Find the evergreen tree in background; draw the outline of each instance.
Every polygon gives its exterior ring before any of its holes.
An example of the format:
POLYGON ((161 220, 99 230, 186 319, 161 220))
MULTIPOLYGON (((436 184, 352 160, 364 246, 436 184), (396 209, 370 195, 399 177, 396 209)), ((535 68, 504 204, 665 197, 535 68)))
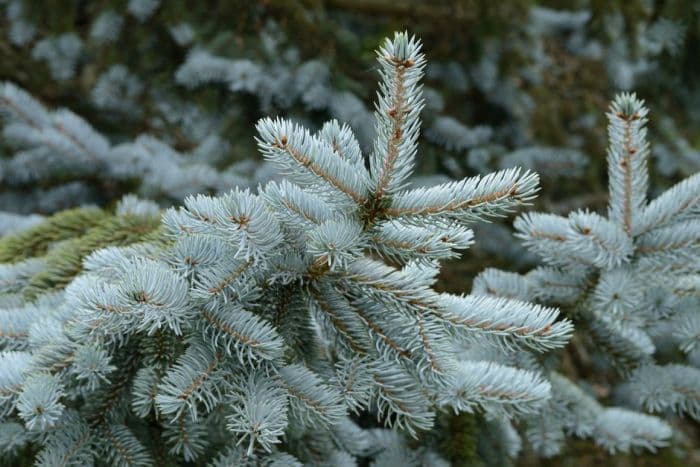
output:
MULTIPOLYGON (((635 89, 648 97, 657 112, 654 160, 658 162, 659 186, 666 186, 678 175, 691 175, 700 164, 697 148, 699 81, 693 53, 700 34, 699 11, 686 1, 595 2, 587 0, 534 6, 523 0, 496 3, 473 0, 437 1, 428 8, 418 0, 376 2, 275 0, 268 2, 228 1, 186 6, 180 1, 69 2, 42 6, 27 0, 5 0, 3 3, 0 79, 9 80, 50 109, 70 108, 113 146, 137 141, 142 134, 166 144, 198 166, 208 165, 249 176, 250 162, 232 168, 233 164, 250 158, 255 121, 268 114, 285 115, 318 130, 329 117, 351 124, 364 149, 370 149, 373 126, 369 123, 374 79, 370 50, 387 32, 408 24, 431 45, 431 65, 427 71, 424 158, 419 165, 420 175, 438 172, 457 178, 521 164, 553 179, 558 172, 591 180, 591 189, 603 192, 596 178, 605 161, 594 156, 600 152, 599 110, 615 90, 635 89)), ((36 209, 48 213, 67 206, 69 199, 115 201, 134 188, 125 173, 110 182, 12 177, 17 164, 2 179, 7 186, 0 193, 0 210, 15 211, 27 204, 27 191, 36 190, 36 209), (18 203, 9 192, 21 191, 26 203, 18 203)), ((567 205, 580 205, 578 198, 590 195, 574 180, 563 185, 567 205)), ((22 168, 32 170, 35 155, 24 154, 22 168)), ((217 186, 185 186, 180 191, 216 190, 217 186)), ((14 156, 14 143, 0 158, 14 156)))
MULTIPOLYGON (((183 2, 109 0, 102 2, 56 2, 45 5, 26 0, 0 1, 0 77, 3 81, 0 112, 5 128, 0 147, 0 218, 23 226, 23 215, 48 214, 89 203, 112 206, 125 194, 136 192, 167 207, 194 193, 224 194, 231 186, 255 186, 272 178, 274 171, 255 157, 254 128, 256 120, 270 114, 294 119, 315 131, 332 118, 350 124, 366 154, 371 150, 374 129, 371 123, 374 71, 371 50, 384 35, 408 25, 430 45, 431 63, 427 70, 421 158, 416 168, 416 183, 427 185, 518 166, 539 172, 546 189, 537 202, 541 209, 562 213, 585 206, 601 208, 605 187, 600 182, 604 167, 600 110, 615 91, 633 88, 647 97, 656 114, 654 159, 657 169, 650 188, 658 192, 700 167, 697 71, 694 51, 699 37, 699 11, 685 0, 616 2, 575 1, 532 4, 526 1, 498 2, 440 0, 427 7, 422 1, 314 1, 302 0, 183 2), (34 100, 37 120, 29 123, 16 114, 15 105, 28 98, 34 100)), ((487 265, 533 265, 533 258, 516 244, 503 245, 511 236, 502 222, 475 227, 477 260, 459 267, 470 277, 487 265)), ((464 282, 455 276, 448 288, 461 291, 464 282)))

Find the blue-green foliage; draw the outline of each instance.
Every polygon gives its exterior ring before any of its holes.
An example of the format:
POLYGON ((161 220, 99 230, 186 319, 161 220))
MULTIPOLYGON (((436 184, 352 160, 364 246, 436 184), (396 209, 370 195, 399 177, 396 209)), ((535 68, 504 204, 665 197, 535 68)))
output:
POLYGON ((695 175, 675 185, 651 201, 647 200, 649 144, 646 137, 647 108, 634 94, 619 94, 612 104, 608 116, 609 145, 607 158, 610 197, 607 216, 587 211, 574 211, 567 217, 544 213, 526 213, 515 220, 515 229, 527 248, 541 256, 545 264, 522 276, 492 269, 483 272, 475 281, 475 292, 513 297, 562 307, 575 322, 601 369, 612 366, 621 376, 607 382, 621 404, 629 408, 604 408, 590 395, 556 373, 552 375, 553 397, 549 407, 559 415, 544 414, 529 421, 528 436, 541 455, 550 456, 561 452, 565 434, 592 438, 599 444, 612 452, 639 447, 653 448, 666 443, 671 434, 669 426, 636 410, 662 414, 675 413, 699 419, 700 397, 696 389, 700 376, 698 368, 698 290, 700 223, 700 177, 695 175))
MULTIPOLYGON (((168 241, 98 249, 83 261, 84 272, 64 289, 27 304, 11 299, 0 321, 5 350, 1 355, 0 378, 5 429, 17 440, 2 446, 7 455, 26 443, 45 466, 59 458, 66 464, 106 462, 111 465, 146 465, 181 462, 278 465, 354 463, 354 459, 376 456, 377 465, 395 465, 405 457, 437 463, 440 454, 431 443, 410 449, 404 439, 432 429, 437 412, 485 411, 506 424, 509 418, 534 413, 550 398, 550 385, 539 372, 507 359, 488 359, 485 354, 518 355, 526 351, 543 352, 564 346, 573 330, 569 320, 557 320, 557 310, 513 299, 453 295, 433 290, 441 259, 453 257, 472 244, 471 222, 503 216, 532 199, 538 188, 537 175, 515 169, 430 187, 411 189, 405 184, 415 165, 422 98, 421 79, 425 62, 419 41, 401 32, 378 49, 381 83, 376 113, 376 136, 368 170, 350 127, 332 121, 315 134, 287 120, 266 118, 258 122, 258 144, 264 157, 287 178, 261 186, 257 192, 237 188, 222 196, 188 195, 182 207, 167 209, 162 218, 168 241), (371 416, 397 431, 361 430, 351 416, 371 416)), ((129 197, 117 211, 152 214, 152 207, 129 197)), ((8 268, 7 275, 21 281, 28 261, 8 268)))
MULTIPOLYGON (((0 96, 3 130, 0 148, 0 238, 0 256, 12 262, 0 266, 0 462, 52 465, 442 465, 471 458, 486 438, 491 462, 501 464, 519 455, 523 433, 539 456, 566 453, 568 436, 588 438, 611 453, 658 449, 676 434, 657 415, 699 419, 698 184, 697 174, 647 202, 676 175, 693 173, 700 165, 693 126, 700 118, 693 53, 700 13, 681 2, 582 2, 572 11, 512 2, 518 21, 495 22, 489 5, 466 1, 422 10, 434 25, 413 17, 440 57, 428 67, 416 40, 400 34, 379 49, 380 92, 374 108, 360 85, 372 72, 362 51, 401 4, 379 0, 375 19, 352 2, 244 2, 178 9, 177 2, 137 0, 40 7, 27 0, 2 2, 6 45, 0 96), (609 112, 609 212, 582 210, 601 201, 600 160, 586 157, 600 144, 601 96, 633 88, 654 99, 653 154, 646 142, 646 107, 632 95, 618 96, 609 112), (457 289, 470 279, 441 269, 440 261, 457 259, 474 244, 469 260, 449 264, 474 270, 486 262, 522 272, 541 259, 545 263, 524 276, 489 268, 475 279, 472 296, 436 292, 457 289), (514 224, 529 251, 514 241, 504 223, 475 223, 501 217, 533 199, 539 177, 522 169, 539 172, 546 195, 538 208, 556 213, 525 213, 514 224), (151 235, 160 207, 128 195, 115 209, 79 208, 60 221, 49 213, 76 206, 109 204, 131 191, 167 207, 160 230, 151 235), (460 23, 465 10, 490 32, 445 34, 442 27, 460 23), (572 320, 579 333, 562 360, 560 351, 572 335, 572 320), (646 166, 651 155, 661 176, 648 176, 646 166), (256 141, 265 163, 253 160, 256 141)), ((494 9, 508 17, 511 4, 494 9)))

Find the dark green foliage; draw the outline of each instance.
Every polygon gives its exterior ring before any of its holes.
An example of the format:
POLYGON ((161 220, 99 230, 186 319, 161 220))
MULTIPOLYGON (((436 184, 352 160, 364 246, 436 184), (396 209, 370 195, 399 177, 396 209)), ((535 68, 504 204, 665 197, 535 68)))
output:
POLYGON ((109 246, 122 246, 141 241, 157 238, 152 232, 159 227, 159 219, 155 217, 148 218, 129 215, 123 216, 112 216, 104 218, 98 225, 86 231, 83 235, 66 240, 51 249, 44 258, 47 267, 32 277, 23 291, 24 296, 29 300, 35 299, 40 295, 56 289, 63 289, 82 269, 82 259, 95 250, 109 246))
POLYGON ((481 428, 484 424, 483 418, 475 414, 465 413, 457 415, 448 415, 444 416, 438 428, 442 436, 440 440, 440 450, 449 461, 455 466, 475 466, 480 464, 479 460, 478 445, 481 428))
POLYGON ((73 239, 87 233, 90 228, 105 220, 108 215, 105 211, 97 208, 77 208, 58 213, 51 217, 41 224, 27 230, 0 239, 0 263, 13 263, 30 258, 44 255, 52 244, 64 240, 73 239))

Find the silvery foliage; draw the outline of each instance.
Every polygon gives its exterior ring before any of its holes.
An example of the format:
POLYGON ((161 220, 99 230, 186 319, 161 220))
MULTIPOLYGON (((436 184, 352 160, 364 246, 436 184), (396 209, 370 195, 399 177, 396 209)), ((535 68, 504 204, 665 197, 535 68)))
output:
MULTIPOLYGON (((610 195, 607 216, 584 210, 574 211, 566 217, 547 213, 528 213, 517 218, 514 224, 519 237, 527 248, 541 257, 545 264, 522 276, 493 269, 485 270, 475 281, 475 292, 519 298, 563 307, 583 332, 582 337, 591 342, 591 351, 617 370, 624 384, 618 399, 635 409, 658 413, 673 412, 699 419, 700 399, 696 390, 700 375, 697 365, 700 352, 699 286, 700 258, 700 173, 689 177, 649 201, 647 197, 649 176, 647 166, 650 148, 646 138, 647 108, 634 94, 619 94, 613 102, 607 115, 609 123, 608 174, 610 195), (656 357, 673 358, 674 352, 687 354, 689 364, 657 364, 656 357)), ((593 437, 595 441, 611 451, 665 445, 671 430, 658 420, 631 411, 619 416, 606 415, 610 409, 584 409, 599 418, 568 423, 560 416, 540 417, 532 421, 534 445, 544 454, 556 454, 561 448, 564 433, 593 437)), ((576 395, 573 389, 560 390, 553 386, 553 407, 584 404, 583 393, 576 395)), ((597 404, 592 398, 587 405, 597 404)))
POLYGON ((7 7, 5 13, 7 20, 10 24, 8 32, 8 37, 13 44, 19 46, 25 45, 33 39, 36 33, 36 27, 25 19, 24 18, 24 5, 22 0, 12 0, 7 3, 7 7))
MULTIPOLYGON (((20 190, 11 189, 7 191, 0 192, 0 208, 5 211, 25 215, 30 215, 37 212, 46 213, 52 213, 82 205, 92 204, 100 197, 101 193, 97 188, 80 181, 73 181, 46 188, 39 186, 24 187, 20 190)), ((7 188, 15 188, 6 184, 7 188)), ((4 179, 2 183, 6 183, 4 179)))
POLYGON ((79 60, 83 51, 83 43, 79 37, 73 33, 66 33, 58 36, 43 39, 36 43, 32 51, 33 58, 46 62, 49 68, 52 78, 58 81, 62 81, 70 79, 74 77, 79 60))
POLYGON ((118 64, 112 66, 100 75, 96 82, 91 94, 92 100, 97 107, 102 109, 119 111, 125 114, 132 114, 138 115, 141 111, 137 101, 138 96, 143 92, 144 86, 140 79, 129 71, 125 65, 118 64))
MULTIPOLYGON (((411 446, 406 437, 431 429, 437 411, 465 412, 484 411, 500 426, 512 456, 519 450, 519 440, 508 419, 538 412, 550 398, 550 383, 520 359, 529 352, 539 353, 562 347, 573 333, 570 321, 558 319, 558 310, 515 299, 441 293, 432 289, 442 260, 455 257, 472 244, 472 222, 502 216, 532 199, 538 188, 537 175, 515 169, 427 187, 407 188, 416 158, 422 100, 420 83, 425 61, 419 40, 399 32, 378 50, 381 80, 375 116, 376 135, 368 166, 350 127, 331 120, 315 135, 288 120, 265 118, 257 124, 259 151, 287 178, 261 186, 257 194, 237 188, 222 196, 188 196, 183 207, 168 209, 162 219, 168 242, 106 248, 92 253, 84 262, 85 271, 60 294, 46 295, 0 322, 0 333, 7 341, 0 356, 0 412, 6 417, 0 429, 6 452, 31 443, 42 447, 37 461, 90 464, 99 456, 114 465, 152 465, 154 453, 150 448, 164 442, 170 462, 186 461, 216 465, 352 465, 356 458, 374 458, 374 465, 447 465, 433 445, 411 446), (350 415, 366 412, 393 429, 360 429, 350 415)), ((37 263, 8 266, 17 283, 37 263)), ((126 199, 124 210, 151 213, 152 208, 126 199)))
MULTIPOLYGON (((537 145, 527 145, 511 151, 498 144, 489 144, 469 149, 465 161, 466 166, 479 173, 489 173, 493 168, 501 170, 513 167, 520 167, 538 172, 542 178, 549 180, 559 180, 563 177, 572 178, 581 178, 586 174, 586 170, 589 164, 589 159, 582 151, 573 148, 537 145)), ((456 159, 448 158, 442 162, 451 174, 461 174, 463 170, 456 159)))
MULTIPOLYGON (((4 121, 3 136, 7 144, 16 151, 9 159, 0 160, 0 176, 3 182, 14 187, 29 186, 33 189, 45 182, 57 179, 63 182, 78 183, 79 192, 88 194, 77 199, 89 199, 90 188, 82 182, 98 175, 101 179, 118 181, 139 180, 138 192, 150 198, 179 200, 188 194, 204 191, 222 192, 232 185, 245 183, 242 177, 230 171, 220 172, 207 163, 210 151, 220 151, 209 137, 200 141, 190 154, 183 154, 153 136, 143 134, 132 141, 115 145, 78 115, 64 108, 51 111, 18 86, 6 81, 0 84, 0 114, 4 121)), ((101 78, 92 97, 103 105, 115 104, 114 92, 125 92, 127 96, 138 91, 138 83, 123 69, 112 69, 105 81, 101 78), (114 89, 115 80, 125 80, 126 89, 114 89)), ((68 194, 63 192, 51 195, 40 189, 38 193, 50 200, 68 194)), ((120 106, 128 105, 128 101, 122 98, 120 106)), ((70 186, 65 184, 58 188, 70 186)))
POLYGON ((664 18, 658 18, 653 22, 636 24, 633 28, 634 33, 631 38, 622 33, 626 28, 626 21, 623 15, 618 12, 604 17, 604 25, 610 44, 606 51, 605 61, 610 77, 620 89, 631 89, 646 76, 661 71, 659 60, 663 53, 674 55, 683 43, 685 32, 685 26, 679 22, 664 18))
MULTIPOLYGON (((636 20, 633 24, 619 13, 608 14, 602 18, 602 28, 596 27, 590 8, 571 10, 532 6, 527 20, 511 40, 502 37, 484 41, 481 60, 469 68, 453 61, 432 66, 430 77, 441 82, 443 87, 461 92, 476 88, 488 102, 503 111, 509 117, 505 123, 492 128, 495 141, 516 148, 539 148, 540 144, 532 139, 531 115, 536 108, 534 98, 528 91, 529 87, 542 85, 545 76, 560 68, 557 56, 551 52, 553 43, 563 48, 567 55, 599 63, 606 69, 608 86, 617 89, 631 89, 646 83, 677 82, 676 76, 670 76, 662 60, 677 55, 682 48, 688 25, 645 11, 649 20, 636 20), (508 58, 515 50, 523 60, 523 64, 508 73, 502 73, 502 67, 513 67, 508 58)), ((697 152, 675 132, 662 129, 663 143, 656 146, 657 169, 665 174, 693 174, 698 168, 697 152)), ((505 151, 485 151, 486 148, 473 148, 474 156, 467 159, 466 166, 482 171, 486 155, 495 160, 505 151)), ((675 89, 681 102, 687 102, 686 112, 692 116, 697 98, 695 91, 681 86, 675 89)), ((467 133, 443 131, 444 136, 454 145, 466 140, 467 133)), ((535 170, 544 157, 539 160, 529 159, 520 163, 535 170)), ((562 153, 550 153, 562 157, 565 164, 570 161, 569 156, 562 153)), ((566 144, 573 148, 581 147, 578 143, 571 141, 566 144)), ((553 176, 551 172, 543 168, 541 174, 553 176)), ((639 6, 648 10, 649 5, 639 6)), ((444 129, 458 127, 451 125, 444 129)), ((491 164, 491 168, 500 166, 491 164)))
MULTIPOLYGON (((114 187, 130 185, 134 178, 144 181, 136 191, 164 202, 181 199, 188 194, 199 192, 219 193, 233 185, 244 185, 247 178, 255 185, 255 177, 242 176, 231 166, 221 169, 224 159, 230 159, 231 146, 215 135, 221 128, 223 118, 218 114, 205 112, 198 104, 181 98, 165 86, 154 86, 119 63, 98 72, 90 96, 95 107, 118 112, 103 112, 103 117, 108 120, 140 118, 147 114, 149 132, 158 133, 161 138, 178 135, 163 142, 144 134, 130 142, 120 133, 107 136, 67 109, 50 110, 45 108, 41 111, 54 121, 51 129, 43 126, 27 128, 18 113, 28 111, 22 105, 44 107, 24 91, 13 84, 0 84, 3 94, 0 111, 5 120, 7 132, 11 126, 20 133, 7 138, 11 151, 0 158, 0 179, 6 189, 0 192, 0 209, 25 213, 38 211, 48 213, 85 203, 104 203, 121 194, 121 187, 113 191, 114 187), (156 156, 142 159, 149 150, 175 145, 191 148, 186 154, 169 148, 156 156), (114 145, 108 140, 113 137, 122 144, 114 145), (144 96, 151 100, 144 105, 144 96), (128 153, 128 160, 119 159, 128 153), (65 135, 55 135, 57 129, 65 135)), ((92 82, 94 56, 102 54, 101 49, 119 39, 126 19, 121 10, 105 9, 96 18, 83 36, 79 37, 72 33, 60 35, 39 34, 32 43, 34 58, 46 61, 54 78, 63 79, 81 77, 81 81, 92 82)), ((13 30, 30 20, 24 1, 16 0, 2 5, 13 30)), ((128 10, 133 14, 154 10, 158 2, 135 2, 129 2, 128 10)), ((188 34, 181 23, 179 35, 188 34)))
POLYGON ((525 167, 552 179, 559 179, 560 177, 577 178, 581 178, 584 174, 589 161, 587 156, 577 149, 563 148, 544 146, 531 146, 517 149, 501 156, 498 161, 499 168, 503 169, 515 166, 525 167))
POLYGON ((115 42, 118 38, 121 32, 124 22, 124 18, 113 10, 105 10, 97 17, 91 26, 89 34, 89 38, 99 44, 107 44, 115 42))
POLYGON ((352 127, 363 146, 368 146, 374 136, 371 113, 365 106, 361 99, 351 92, 337 89, 332 85, 331 74, 327 64, 321 60, 315 59, 302 62, 295 47, 283 48, 282 44, 283 38, 281 33, 274 25, 268 25, 261 33, 260 38, 264 53, 262 59, 244 56, 233 58, 216 56, 205 49, 196 46, 191 48, 185 61, 179 68, 175 76, 176 82, 185 87, 192 88, 214 83, 226 86, 231 92, 252 94, 258 97, 262 110, 267 113, 277 109, 287 110, 295 104, 300 103, 308 110, 318 110, 327 109, 330 115, 336 119, 346 122, 352 127))
POLYGON ((452 151, 464 151, 477 146, 481 146, 490 140, 493 132, 491 128, 482 124, 471 129, 452 117, 446 116, 441 116, 436 118, 431 126, 426 132, 426 138, 452 151))
MULTIPOLYGON (((463 93, 469 90, 477 90, 485 99, 487 104, 504 113, 505 122, 493 127, 482 125, 468 127, 450 117, 437 117, 426 132, 426 138, 451 150, 469 151, 464 162, 447 160, 444 165, 451 173, 458 174, 462 165, 481 173, 508 166, 512 163, 509 150, 500 145, 504 144, 522 151, 512 155, 518 165, 536 170, 550 162, 555 172, 563 167, 573 166, 575 174, 585 165, 585 156, 575 149, 559 148, 545 148, 532 138, 531 115, 536 108, 534 99, 527 90, 531 86, 540 86, 546 73, 551 73, 554 59, 547 50, 547 43, 553 40, 563 44, 574 55, 594 58, 601 50, 600 44, 590 40, 586 34, 586 26, 590 19, 590 13, 583 11, 577 12, 532 6, 527 20, 512 38, 493 38, 484 40, 480 60, 468 67, 453 61, 433 65, 429 71, 429 77, 440 83, 442 87, 463 93), (508 73, 503 73, 502 67, 514 65, 508 63, 508 57, 515 51, 524 58, 523 63, 508 73), (548 152, 552 159, 536 155, 548 152), (486 144, 493 141, 500 144, 486 144)), ((543 175, 556 177, 547 170, 542 170, 543 175)))
POLYGON ((37 214, 24 215, 8 212, 0 211, 0 237, 26 229, 27 229, 36 225, 43 221, 44 217, 37 214))
POLYGON ((160 0, 129 0, 127 7, 127 11, 137 19, 138 21, 143 22, 149 19, 153 15, 160 4, 160 0))
MULTIPOLYGON (((348 124, 353 130, 363 150, 369 150, 375 135, 370 111, 359 97, 350 91, 336 88, 328 64, 319 59, 301 60, 295 47, 284 48, 282 34, 271 24, 260 34, 265 54, 262 59, 244 56, 228 58, 214 55, 201 47, 192 47, 185 61, 176 72, 176 81, 185 87, 193 88, 211 84, 225 85, 231 92, 252 94, 258 97, 263 111, 270 112, 277 110, 290 111, 295 104, 301 104, 308 111, 326 110, 332 118, 348 124)), ((468 127, 452 117, 440 115, 430 118, 429 126, 425 133, 426 140, 451 150, 461 152, 473 147, 483 145, 492 139, 492 128, 483 125, 468 127)), ((442 111, 442 96, 433 90, 425 96, 433 102, 434 110, 437 114, 442 111)))
POLYGON ((548 57, 542 46, 541 39, 558 35, 565 39, 564 45, 569 53, 583 57, 604 61, 610 80, 619 89, 627 90, 634 88, 645 77, 660 71, 660 59, 663 54, 675 55, 683 44, 686 26, 679 22, 663 17, 653 17, 649 22, 642 20, 630 25, 620 10, 606 15, 602 18, 603 31, 596 37, 592 32, 592 14, 588 9, 572 10, 557 10, 536 6, 530 10, 530 19, 527 28, 537 47, 533 48, 530 56, 541 58, 537 67, 538 73, 542 72, 547 64, 548 57))
POLYGON ((183 22, 176 25, 171 26, 169 29, 171 36, 176 43, 182 47, 190 45, 193 41, 195 37, 195 32, 193 28, 188 22, 183 22))
POLYGON ((700 150, 694 147, 683 135, 676 126, 672 118, 668 117, 664 117, 657 123, 657 130, 664 138, 664 143, 656 144, 653 149, 652 156, 655 160, 655 167, 663 176, 672 176, 677 173, 692 173, 700 169, 700 150))
MULTIPOLYGON (((653 10, 653 4, 640 5, 642 16, 649 19, 634 19, 627 17, 617 10, 602 16, 602 30, 596 34, 590 14, 587 10, 569 11, 556 11, 538 7, 533 7, 533 16, 542 16, 544 12, 553 20, 559 15, 564 24, 566 18, 572 19, 578 17, 581 21, 569 23, 570 30, 566 44, 567 51, 575 55, 600 61, 605 66, 612 88, 622 90, 631 90, 650 83, 677 83, 675 71, 665 63, 663 59, 674 58, 683 50, 688 24, 683 21, 673 20, 656 14, 653 10)), ((695 173, 700 165, 697 153, 673 127, 673 122, 667 117, 660 119, 658 135, 662 139, 655 145, 655 169, 664 175, 682 174, 686 175, 695 173)), ((673 92, 677 93, 679 101, 689 103, 684 110, 689 115, 693 114, 694 89, 674 84, 673 92)))

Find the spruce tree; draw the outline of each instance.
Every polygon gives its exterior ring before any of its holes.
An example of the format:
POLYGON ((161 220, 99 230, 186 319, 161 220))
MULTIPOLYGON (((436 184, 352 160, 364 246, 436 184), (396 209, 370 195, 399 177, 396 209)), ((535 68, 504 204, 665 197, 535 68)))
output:
POLYGON ((648 201, 649 182, 648 163, 650 148, 647 138, 647 107, 635 94, 622 93, 615 98, 608 113, 609 146, 607 154, 609 193, 607 216, 588 210, 575 211, 566 216, 534 212, 519 216, 515 222, 516 234, 529 249, 541 257, 544 264, 523 275, 492 269, 485 270, 475 281, 473 293, 517 298, 560 307, 576 325, 578 341, 585 345, 592 356, 593 371, 609 374, 603 381, 620 407, 603 407, 583 384, 577 385, 551 369, 552 397, 548 410, 528 422, 528 438, 543 456, 557 455, 563 448, 565 435, 593 438, 595 442, 612 452, 644 447, 653 449, 667 444, 672 430, 667 424, 640 412, 683 415, 697 420, 700 413, 700 372, 697 368, 700 324, 698 310, 698 264, 700 174, 689 177, 648 201))
MULTIPOLYGON (((195 195, 164 213, 158 241, 144 237, 139 241, 107 239, 116 246, 94 250, 83 261, 81 275, 65 281, 50 280, 53 248, 42 258, 25 258, 22 238, 38 238, 26 231, 2 239, 15 261, 5 274, 15 280, 3 314, 5 345, 0 366, 3 395, 3 447, 7 455, 32 453, 39 465, 70 464, 147 465, 192 462, 220 465, 351 465, 359 459, 373 459, 374 466, 440 462, 439 442, 429 435, 438 412, 482 412, 507 424, 508 418, 537 412, 550 397, 550 385, 538 372, 487 360, 478 353, 486 348, 541 353, 564 346, 573 330, 569 320, 557 320, 557 310, 518 300, 440 293, 433 288, 442 260, 456 256, 473 242, 470 223, 503 215, 530 201, 538 189, 537 175, 512 169, 426 188, 410 188, 408 181, 417 158, 425 58, 418 40, 400 32, 378 49, 381 82, 375 114, 376 134, 368 167, 350 127, 331 120, 315 135, 289 120, 266 118, 257 123, 259 151, 287 178, 258 187, 257 192, 237 188, 222 196, 195 195), (360 428, 369 419, 376 428, 360 428)), ((120 215, 152 215, 153 205, 132 199, 121 202, 120 215)), ((83 238, 93 235, 87 226, 83 238)), ((55 216, 45 222, 61 223, 55 216)))

